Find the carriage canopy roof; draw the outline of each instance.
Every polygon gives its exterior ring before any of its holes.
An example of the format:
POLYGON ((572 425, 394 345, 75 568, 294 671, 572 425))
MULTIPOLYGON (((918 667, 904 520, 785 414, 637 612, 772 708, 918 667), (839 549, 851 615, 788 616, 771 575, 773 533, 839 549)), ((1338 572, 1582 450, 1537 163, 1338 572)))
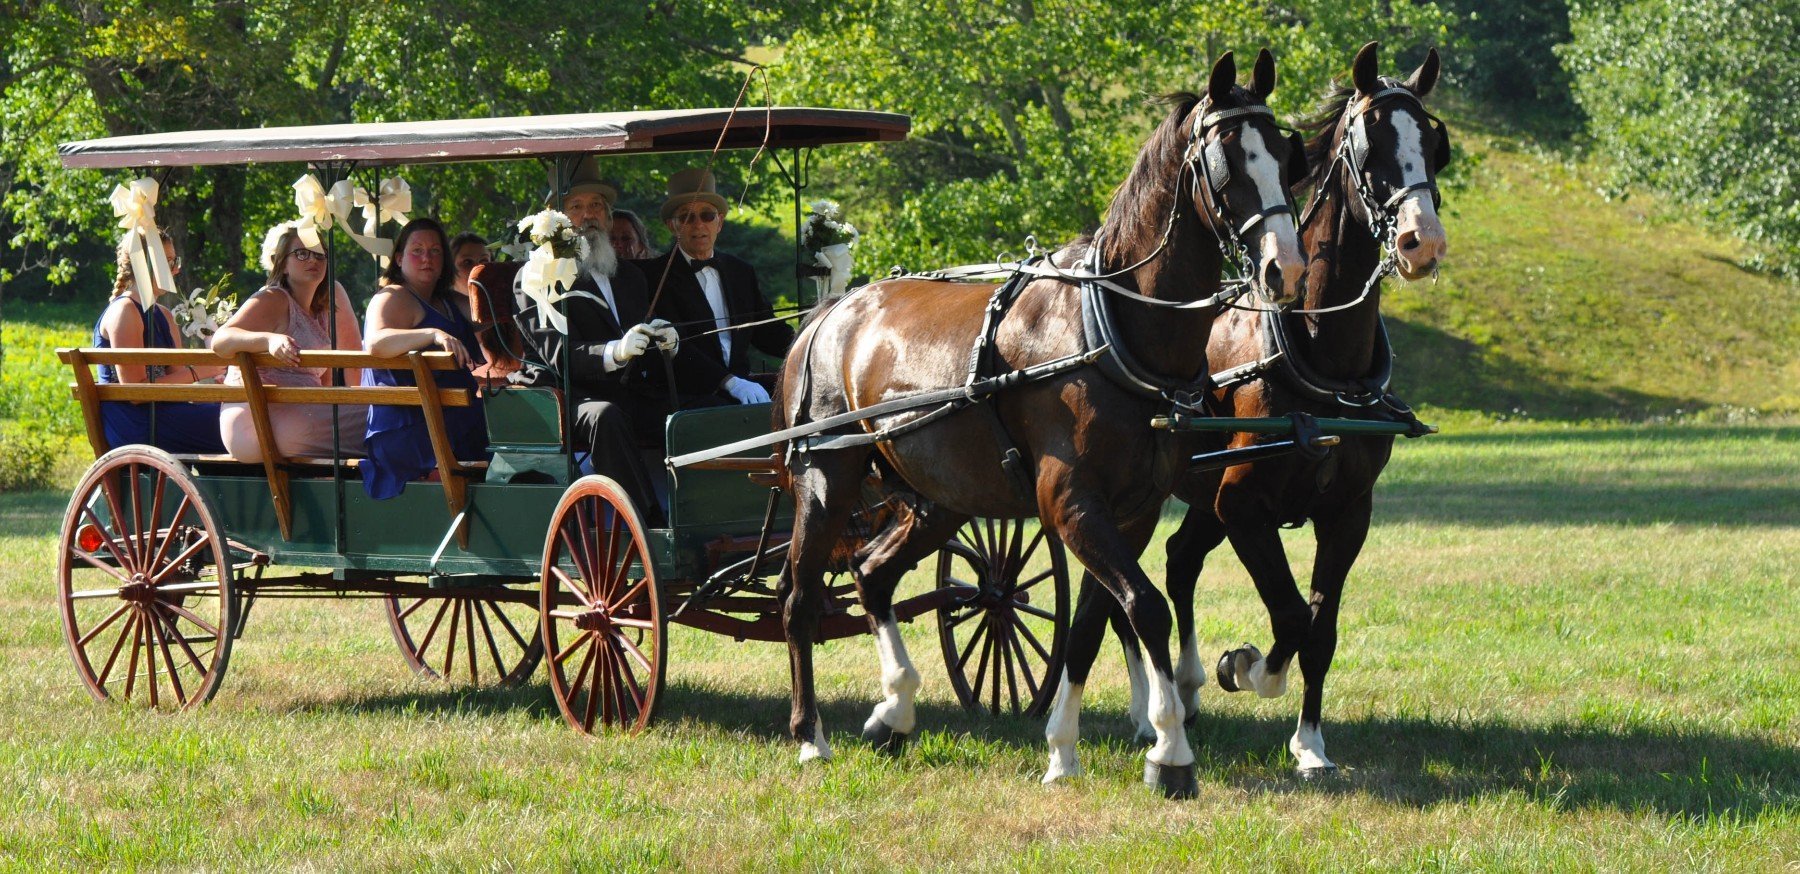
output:
POLYGON ((910 117, 901 114, 824 108, 784 107, 772 109, 754 108, 713 108, 403 122, 172 132, 71 142, 58 146, 63 165, 70 168, 125 168, 306 162, 381 165, 526 158, 571 153, 639 153, 711 150, 730 118, 723 148, 754 148, 765 143, 772 148, 796 148, 829 144, 902 140, 910 129, 910 117))

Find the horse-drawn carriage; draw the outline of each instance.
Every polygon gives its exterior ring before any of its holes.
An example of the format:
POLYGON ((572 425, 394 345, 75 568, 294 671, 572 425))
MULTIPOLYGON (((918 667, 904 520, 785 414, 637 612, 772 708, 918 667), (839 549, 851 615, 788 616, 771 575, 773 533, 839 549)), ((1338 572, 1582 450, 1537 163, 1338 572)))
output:
MULTIPOLYGON (((1168 655, 1169 612, 1136 564, 1172 479, 1183 471, 1250 464, 1297 451, 1316 458, 1346 435, 1417 435, 1428 431, 1376 379, 1326 380, 1328 408, 1366 407, 1356 418, 1294 414, 1223 417, 1202 390, 1255 379, 1297 353, 1286 348, 1221 373, 1208 373, 1205 340, 1215 314, 1254 287, 1268 313, 1298 296, 1301 265, 1290 193, 1307 161, 1263 103, 1274 84, 1274 61, 1264 52, 1249 88, 1239 86, 1229 53, 1215 67, 1205 95, 1180 96, 1143 151, 1099 234, 1029 263, 1000 265, 1005 284, 970 283, 989 268, 902 277, 826 302, 801 333, 775 397, 780 404, 678 411, 665 424, 669 528, 648 529, 622 488, 604 477, 577 475, 568 391, 485 387, 491 462, 456 462, 443 432, 442 408, 472 402, 464 390, 437 388, 432 374, 454 366, 446 353, 410 353, 416 387, 97 386, 87 368, 98 363, 218 364, 209 351, 65 350, 98 459, 77 488, 64 521, 58 574, 65 633, 80 675, 93 695, 191 707, 211 697, 258 598, 357 595, 382 599, 399 649, 416 672, 454 680, 520 682, 547 660, 551 690, 570 725, 643 728, 653 716, 667 672, 667 628, 679 623, 744 640, 786 640, 794 654, 794 732, 804 759, 829 755, 811 694, 811 642, 874 631, 887 697, 864 727, 864 737, 894 750, 911 730, 916 675, 892 624, 934 611, 953 690, 972 709, 1051 714, 1051 780, 1074 772, 1074 717, 1094 644, 1062 671, 1071 610, 1062 532, 1082 563, 1118 600, 1130 629, 1150 632, 1149 721, 1155 735, 1145 779, 1173 795, 1193 792, 1193 758, 1180 727, 1201 681, 1186 627, 1179 675, 1168 655), (267 450, 269 403, 403 404, 423 409, 443 476, 379 504, 352 486, 355 460, 268 457, 259 464, 104 444, 97 404, 113 400, 246 402, 267 450), (937 586, 894 603, 898 574, 935 552, 937 586), (910 324, 922 329, 901 356, 870 352, 910 324), (1178 437, 1201 430, 1241 435, 1228 449, 1178 437), (818 584, 823 571, 848 571, 854 582, 818 584), (1224 267, 1241 261, 1241 280, 1221 281, 1224 267)), ((712 110, 158 135, 65 145, 67 166, 115 168, 304 161, 331 178, 397 163, 537 157, 556 174, 586 154, 762 147, 799 150, 824 144, 900 140, 909 128, 904 115, 812 109, 712 110)), ((1338 155, 1317 184, 1346 186, 1338 212, 1368 222, 1372 272, 1325 286, 1361 285, 1362 297, 1341 306, 1307 297, 1316 314, 1356 306, 1393 266, 1397 208, 1436 191, 1416 156, 1388 183, 1403 161, 1351 136, 1381 101, 1418 103, 1428 84, 1375 83, 1369 47, 1358 58, 1360 100, 1322 141, 1338 155)), ((302 364, 333 368, 395 366, 392 359, 315 351, 302 364)), ((243 373, 275 361, 243 354, 243 373)))

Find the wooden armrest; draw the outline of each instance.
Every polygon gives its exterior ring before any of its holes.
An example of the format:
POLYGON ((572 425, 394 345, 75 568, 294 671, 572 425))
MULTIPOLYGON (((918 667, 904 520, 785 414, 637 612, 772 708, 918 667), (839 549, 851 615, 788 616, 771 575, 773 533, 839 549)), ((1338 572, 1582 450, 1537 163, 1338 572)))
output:
MULTIPOLYGON (((221 366, 237 364, 237 356, 223 356, 209 350, 187 349, 131 349, 94 348, 79 350, 86 364, 192 366, 221 366)), ((384 358, 357 351, 325 350, 300 351, 301 367, 411 369, 405 357, 384 358)), ((454 357, 449 352, 433 351, 419 353, 429 369, 436 371, 457 369, 454 357)), ((257 367, 286 367, 286 363, 264 353, 253 353, 249 356, 257 367)), ((76 349, 59 348, 56 352, 61 363, 72 364, 76 349)))
MULTIPOLYGON (((415 387, 367 386, 319 387, 265 386, 263 390, 268 401, 274 403, 403 406, 419 407, 425 405, 420 391, 415 387)), ((100 401, 123 401, 214 402, 247 403, 248 399, 243 386, 196 384, 161 385, 157 384, 95 384, 92 389, 93 398, 100 401)), ((469 389, 439 389, 437 393, 440 405, 448 407, 467 407, 472 403, 469 389)), ((78 388, 73 392, 78 399, 82 395, 78 388)))

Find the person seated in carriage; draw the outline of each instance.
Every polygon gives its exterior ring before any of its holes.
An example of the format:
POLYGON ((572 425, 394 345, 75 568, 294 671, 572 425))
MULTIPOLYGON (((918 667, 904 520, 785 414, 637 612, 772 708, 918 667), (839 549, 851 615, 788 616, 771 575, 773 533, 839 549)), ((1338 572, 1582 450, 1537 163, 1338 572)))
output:
MULTIPOLYGON (((243 352, 270 354, 287 366, 257 368, 255 376, 265 385, 315 387, 329 385, 329 368, 299 366, 299 353, 304 350, 361 350, 361 335, 345 288, 334 281, 329 292, 322 288, 329 267, 322 242, 306 243, 295 223, 282 223, 271 229, 264 242, 261 265, 268 271, 266 285, 249 298, 208 343, 213 352, 228 356, 243 352), (335 301, 335 347, 333 343, 332 297, 335 301)), ((362 455, 365 405, 336 405, 314 404, 271 404, 268 414, 277 449, 285 457, 330 457, 335 446, 342 455, 362 455)), ((224 449, 242 463, 263 461, 263 451, 256 434, 253 416, 246 403, 223 403, 218 426, 224 449)), ((242 385, 244 376, 234 365, 225 376, 226 385, 242 385)), ((358 371, 345 370, 345 381, 358 379, 358 371)))
MULTIPOLYGON (((107 443, 114 447, 132 444, 149 444, 171 452, 216 454, 224 452, 219 425, 220 408, 217 403, 107 401, 101 404, 101 416, 107 443)), ((117 273, 111 299, 94 326, 94 347, 181 349, 170 309, 157 303, 146 309, 139 303, 132 257, 137 237, 129 234, 117 249, 117 273)), ((224 368, 214 366, 100 365, 99 383, 192 384, 219 376, 224 368)), ((173 273, 181 272, 170 236, 163 231, 160 242, 173 273)))
POLYGON ((609 238, 618 189, 600 179, 592 156, 579 161, 562 190, 562 211, 586 243, 578 279, 559 303, 566 317, 567 338, 536 310, 537 304, 521 292, 515 275, 513 286, 518 324, 523 328, 527 350, 525 366, 508 378, 516 384, 561 387, 560 369, 566 353, 575 404, 573 439, 578 450, 586 454, 593 472, 615 479, 643 512, 646 525, 661 528, 665 519, 641 448, 661 448, 664 422, 669 412, 668 387, 650 347, 674 354, 679 335, 667 321, 647 319, 649 295, 645 276, 631 263, 619 260, 609 238))
MULTIPOLYGON (((439 387, 469 389, 472 403, 465 407, 443 407, 444 426, 455 457, 462 462, 488 460, 486 421, 471 370, 482 361, 467 295, 457 293, 454 284, 457 276, 448 235, 435 219, 421 217, 408 222, 397 235, 394 255, 382 277, 386 283, 370 301, 367 316, 366 349, 372 355, 385 358, 416 350, 436 348, 452 354, 460 368, 436 374, 439 387)), ((368 410, 366 441, 370 458, 361 466, 366 493, 379 501, 400 495, 408 481, 430 476, 438 467, 424 413, 420 408, 372 404, 368 410)), ((371 368, 363 372, 363 386, 416 386, 413 374, 409 369, 371 368)))
POLYGON ((685 407, 713 403, 765 403, 771 399, 764 386, 750 379, 750 347, 778 358, 785 355, 795 336, 792 326, 773 318, 773 309, 761 291, 754 268, 741 258, 715 250, 724 225, 728 202, 716 192, 713 176, 707 169, 693 168, 677 172, 668 181, 667 196, 659 213, 676 240, 668 254, 638 264, 646 276, 665 285, 659 312, 683 327, 682 349, 673 366, 685 407))

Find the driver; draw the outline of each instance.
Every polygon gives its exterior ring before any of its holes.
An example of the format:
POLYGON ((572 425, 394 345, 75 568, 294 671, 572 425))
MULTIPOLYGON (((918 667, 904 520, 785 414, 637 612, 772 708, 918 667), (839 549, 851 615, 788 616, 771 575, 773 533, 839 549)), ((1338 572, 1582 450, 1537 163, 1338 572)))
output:
MULTIPOLYGON (((599 179, 593 157, 580 161, 563 191, 562 210, 586 241, 587 256, 580 263, 580 276, 561 303, 567 317, 570 382, 576 399, 574 433, 577 448, 588 452, 593 471, 616 480, 626 491, 649 527, 664 527, 666 522, 639 446, 659 446, 668 409, 667 388, 654 354, 646 355, 654 345, 673 355, 678 339, 675 329, 663 320, 646 321, 648 298, 645 276, 634 266, 619 261, 608 237, 617 190, 599 179)), ((533 346, 552 367, 561 366, 563 338, 552 328, 540 327, 533 301, 523 295, 514 279, 521 324, 529 329, 533 346)), ((558 386, 560 382, 551 370, 529 367, 512 377, 514 382, 558 386)))

